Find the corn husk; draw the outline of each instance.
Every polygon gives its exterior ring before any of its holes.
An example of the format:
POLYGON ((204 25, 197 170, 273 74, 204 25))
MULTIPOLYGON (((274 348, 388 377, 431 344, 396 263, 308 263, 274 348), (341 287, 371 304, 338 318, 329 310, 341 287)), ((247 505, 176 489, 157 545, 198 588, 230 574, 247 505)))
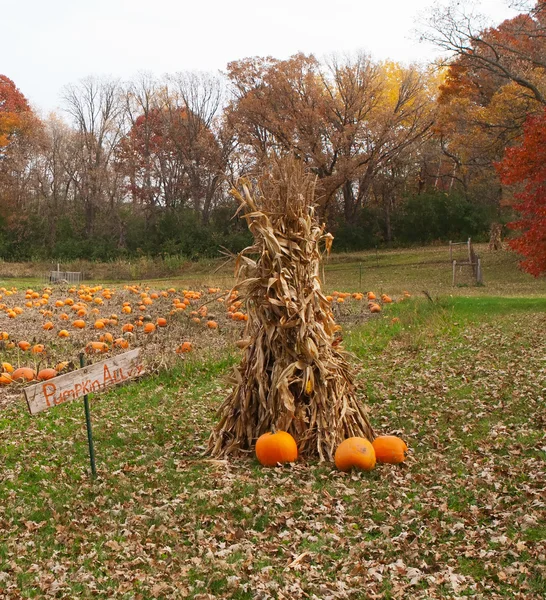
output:
POLYGON ((252 450, 258 436, 270 431, 283 430, 292 434, 297 441, 300 456, 332 461, 338 443, 349 437, 362 436, 372 441, 375 437, 364 406, 356 397, 354 374, 335 334, 339 329, 334 320, 330 305, 322 291, 319 270, 323 254, 330 251, 333 238, 317 221, 314 202, 314 179, 307 175, 301 162, 292 158, 282 160, 253 187, 248 180, 242 179, 232 193, 240 203, 240 209, 254 237, 254 243, 239 254, 236 261, 237 290, 246 307, 248 319, 243 337, 243 359, 233 372, 233 389, 218 410, 219 420, 209 439, 208 452, 216 458, 252 450))

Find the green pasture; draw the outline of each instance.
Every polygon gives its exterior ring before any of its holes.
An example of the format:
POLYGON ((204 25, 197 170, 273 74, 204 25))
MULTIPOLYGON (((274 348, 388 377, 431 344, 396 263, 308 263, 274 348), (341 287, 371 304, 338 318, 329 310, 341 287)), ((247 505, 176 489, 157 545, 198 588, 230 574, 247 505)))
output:
MULTIPOLYGON (((436 599, 468 598, 539 599, 546 595, 543 492, 546 479, 545 403, 546 309, 545 283, 519 272, 511 254, 484 255, 484 286, 452 287, 449 266, 434 262, 440 250, 430 250, 416 267, 417 252, 336 256, 326 265, 327 289, 386 291, 394 295, 409 287, 410 300, 386 306, 378 318, 346 325, 342 336, 358 378, 359 396, 368 407, 376 432, 397 434, 407 441, 411 454, 404 465, 378 465, 374 472, 342 474, 332 464, 302 461, 275 469, 262 468, 252 455, 227 461, 211 459, 205 452, 218 407, 229 391, 229 372, 240 358, 240 350, 213 349, 180 362, 178 366, 90 398, 99 479, 90 479, 83 407, 81 399, 30 417, 20 390, 0 402, 0 598, 222 598, 245 599, 263 598, 436 599), (360 264, 367 262, 361 282, 360 264)), ((195 282, 218 284, 205 272, 195 274, 195 282)))

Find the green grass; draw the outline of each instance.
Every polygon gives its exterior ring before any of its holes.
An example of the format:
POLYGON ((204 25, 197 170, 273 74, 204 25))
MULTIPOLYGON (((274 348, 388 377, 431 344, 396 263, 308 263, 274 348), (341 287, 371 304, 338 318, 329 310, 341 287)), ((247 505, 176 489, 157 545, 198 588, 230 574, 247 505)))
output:
MULTIPOLYGON (((433 303, 412 288, 412 299, 386 306, 380 316, 364 322, 354 317, 343 330, 345 348, 352 351, 361 400, 367 404, 376 432, 400 434, 408 443, 411 453, 405 465, 379 465, 372 473, 341 474, 329 464, 303 462, 277 469, 262 468, 253 457, 216 462, 205 454, 208 436, 230 384, 227 377, 240 355, 238 351, 216 351, 180 362, 178 366, 90 398, 99 478, 91 481, 82 401, 74 401, 31 418, 20 395, 0 410, 0 598, 40 598, 49 595, 71 598, 194 598, 317 597, 364 598, 363 591, 381 598, 525 597, 544 598, 546 590, 541 564, 545 532, 541 510, 546 461, 544 419, 546 305, 540 282, 532 281, 527 295, 499 288, 496 296, 479 287, 471 296, 430 291, 433 303)), ((408 258, 393 251, 383 272, 394 272, 408 258)), ((354 264, 355 256, 349 256, 337 264, 354 264)), ((386 288, 403 283, 385 279, 386 288)))

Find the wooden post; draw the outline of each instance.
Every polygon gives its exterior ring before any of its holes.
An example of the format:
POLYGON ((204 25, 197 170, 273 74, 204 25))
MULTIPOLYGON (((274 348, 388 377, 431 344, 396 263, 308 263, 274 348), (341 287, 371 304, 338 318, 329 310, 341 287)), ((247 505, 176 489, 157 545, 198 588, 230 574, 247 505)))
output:
POLYGON ((456 260, 453 260, 452 263, 453 267, 452 282, 452 286, 455 286, 456 276, 456 260))
POLYGON ((477 258, 477 284, 481 285, 482 284, 483 284, 482 276, 481 263, 481 259, 479 258, 477 258))
POLYGON ((473 260, 472 259, 472 251, 471 238, 469 237, 467 242, 468 250, 469 263, 472 264, 473 260))
POLYGON ((453 260, 452 255, 452 242, 450 239, 449 243, 449 247, 450 259, 451 262, 453 260))

